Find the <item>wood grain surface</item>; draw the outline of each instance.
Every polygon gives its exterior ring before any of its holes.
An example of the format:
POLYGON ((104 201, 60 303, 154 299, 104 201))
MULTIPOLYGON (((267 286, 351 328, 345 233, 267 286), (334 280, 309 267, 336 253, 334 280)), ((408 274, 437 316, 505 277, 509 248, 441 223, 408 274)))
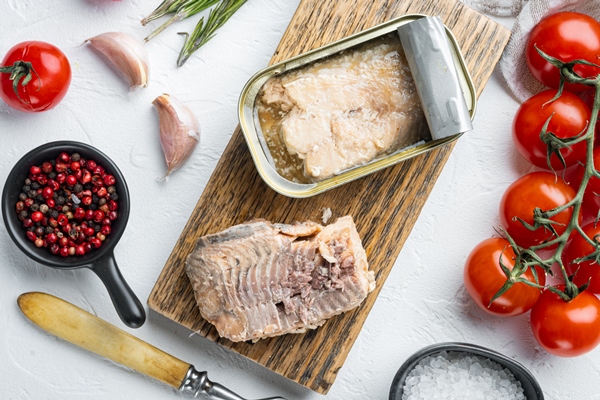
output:
MULTIPOLYGON (((306 199, 287 198, 271 190, 258 175, 239 127, 233 135, 154 287, 147 301, 151 309, 205 337, 235 351, 296 382, 320 393, 327 393, 353 344, 453 147, 451 144, 317 196, 306 199), (375 272, 377 287, 358 309, 327 321, 324 326, 303 334, 291 334, 254 343, 235 343, 219 338, 215 329, 200 316, 184 267, 186 257, 193 249, 198 237, 255 218, 264 218, 271 221, 289 223, 308 220, 319 221, 324 208, 332 208, 333 218, 349 214, 353 216, 362 239, 371 268, 375 272)), ((278 62, 407 13, 419 13, 441 17, 458 40, 479 95, 483 89, 508 40, 510 31, 454 0, 302 0, 271 61, 278 62)))

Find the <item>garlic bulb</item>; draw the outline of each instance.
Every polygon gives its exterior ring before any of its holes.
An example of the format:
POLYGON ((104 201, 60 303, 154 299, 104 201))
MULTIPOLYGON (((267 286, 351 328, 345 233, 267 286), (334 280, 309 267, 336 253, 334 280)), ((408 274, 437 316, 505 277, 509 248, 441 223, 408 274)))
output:
POLYGON ((200 128, 198 120, 188 107, 173 97, 167 94, 163 94, 155 99, 152 103, 157 109, 159 117, 160 133, 160 140, 163 150, 167 166, 167 170, 165 178, 168 178, 169 174, 180 167, 190 156, 200 140, 200 128))
POLYGON ((86 40, 86 42, 90 42, 93 47, 101 53, 129 80, 130 90, 134 90, 140 87, 146 87, 148 84, 148 58, 142 42, 128 34, 117 32, 107 32, 86 40))

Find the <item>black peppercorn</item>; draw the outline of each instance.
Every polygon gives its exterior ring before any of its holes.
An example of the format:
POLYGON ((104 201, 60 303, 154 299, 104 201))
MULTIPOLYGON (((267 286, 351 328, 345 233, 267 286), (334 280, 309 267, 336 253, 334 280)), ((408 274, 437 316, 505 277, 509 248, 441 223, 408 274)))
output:
POLYGON ((38 211, 39 209, 39 205, 38 203, 34 203, 30 206, 30 210, 33 212, 38 211))
POLYGON ((84 185, 84 189, 87 190, 91 190, 93 187, 94 186, 90 183, 88 183, 84 185))
POLYGON ((71 156, 71 160, 74 161, 79 161, 81 158, 80 154, 77 153, 73 153, 71 156))
POLYGON ((27 193, 28 195, 28 197, 32 198, 32 199, 36 197, 37 195, 37 191, 32 189, 33 190, 31 190, 27 193))
POLYGON ((59 195, 55 201, 57 205, 64 205, 64 204, 66 200, 64 197, 59 195))
POLYGON ((75 203, 73 203, 72 207, 72 211, 74 211, 82 207, 79 204, 75 203))
POLYGON ((19 196, 19 200, 21 201, 25 201, 28 197, 26 193, 20 193, 19 196))
POLYGON ((52 159, 48 162, 50 162, 52 166, 55 166, 56 164, 56 160, 54 159, 52 159))
POLYGON ((55 174, 57 173, 53 171, 49 173, 48 176, 49 179, 55 179, 57 174, 55 174))
POLYGON ((94 227, 93 226, 95 232, 99 232, 101 229, 101 224, 95 224, 94 227))
POLYGON ((19 218, 21 221, 27 218, 28 216, 28 212, 24 210, 19 213, 19 218))
POLYGON ((26 178, 24 183, 26 184, 24 185, 31 185, 32 181, 28 178, 26 178))
POLYGON ((110 194, 112 194, 116 192, 116 187, 114 186, 110 186, 107 188, 107 192, 110 194))
POLYGON ((75 193, 79 193, 83 191, 83 187, 80 183, 74 185, 73 190, 75 193))
POLYGON ((32 182, 31 187, 32 189, 36 190, 40 188, 40 184, 37 182, 32 182))
POLYGON ((50 234, 54 232, 54 228, 50 226, 46 226, 44 230, 45 235, 46 234, 50 234))
POLYGON ((45 200, 42 194, 41 193, 36 196, 37 201, 39 201, 41 203, 45 201, 45 200))
POLYGON ((26 193, 30 191, 31 191, 31 186, 29 185, 25 185, 22 187, 22 191, 26 193))
POLYGON ((99 200, 99 197, 95 194, 93 194, 92 197, 92 203, 97 204, 99 200))
POLYGON ((87 207, 91 210, 96 210, 98 208, 97 204, 91 203, 93 204, 91 204, 87 207))
POLYGON ((100 206, 105 205, 107 201, 106 200, 105 198, 100 198, 98 202, 99 207, 100 206))
POLYGON ((59 213, 57 210, 51 210, 50 213, 50 217, 54 218, 55 220, 58 217, 59 213))
POLYGON ((119 198, 117 193, 115 192, 116 193, 112 193, 110 196, 112 200, 117 201, 118 199, 119 198))

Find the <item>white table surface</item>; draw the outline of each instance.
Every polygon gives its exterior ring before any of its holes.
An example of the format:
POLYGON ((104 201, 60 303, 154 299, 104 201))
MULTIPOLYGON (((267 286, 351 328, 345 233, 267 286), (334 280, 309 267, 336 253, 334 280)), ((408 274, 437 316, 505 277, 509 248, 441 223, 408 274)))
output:
MULTIPOLYGON (((513 149, 510 134, 511 120, 519 104, 506 92, 496 69, 479 101, 474 131, 461 138, 444 169, 328 396, 319 395, 203 338, 150 311, 146 324, 138 330, 127 329, 120 321, 101 282, 89 271, 56 271, 31 261, 15 247, 2 224, 0 228, 0 399, 167 399, 184 397, 171 388, 55 338, 34 327, 19 311, 15 299, 24 291, 48 292, 86 309, 158 347, 209 372, 209 377, 250 398, 282 395, 290 399, 386 399, 396 369, 414 352, 427 345, 449 341, 469 342, 485 346, 517 359, 535 374, 549 399, 600 399, 600 349, 573 360, 547 355, 531 336, 527 315, 505 320, 487 315, 476 307, 463 288, 462 267, 469 252, 479 242, 494 234, 499 200, 506 186, 531 169, 513 149)), ((111 2, 107 0, 5 0, 0 2, 0 56, 19 41, 36 39, 51 42, 63 49, 72 64, 73 78, 69 94, 53 111, 37 114, 22 114, 0 103, 0 182, 4 182, 14 163, 30 149, 50 141, 65 139, 90 143, 109 155, 120 167, 127 180, 133 202, 129 225, 115 251, 121 271, 148 311, 146 300, 176 241, 237 124, 236 105, 240 89, 253 73, 266 66, 300 1, 253 0, 247 3, 209 44, 196 53, 182 69, 174 66, 182 40, 175 32, 192 29, 197 18, 179 23, 147 44, 151 67, 151 84, 145 89, 130 94, 126 85, 101 58, 81 43, 87 38, 106 31, 124 31, 143 39, 152 27, 142 27, 138 21, 156 7, 160 0, 111 2), (202 124, 202 142, 184 168, 176 172, 167 183, 156 180, 166 172, 158 137, 158 117, 150 101, 165 91, 190 105, 202 124)), ((514 20, 503 18, 500 22, 510 28, 514 20)))

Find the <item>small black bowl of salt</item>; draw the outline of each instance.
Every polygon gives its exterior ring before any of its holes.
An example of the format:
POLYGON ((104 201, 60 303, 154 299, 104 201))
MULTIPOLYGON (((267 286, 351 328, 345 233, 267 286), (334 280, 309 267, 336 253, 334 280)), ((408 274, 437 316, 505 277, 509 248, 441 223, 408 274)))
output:
POLYGON ((543 400, 544 396, 540 386, 533 375, 519 363, 499 353, 477 345, 462 343, 442 343, 426 347, 411 356, 400 368, 394 378, 390 391, 389 400, 442 399, 446 400, 459 399, 511 400, 543 400))

